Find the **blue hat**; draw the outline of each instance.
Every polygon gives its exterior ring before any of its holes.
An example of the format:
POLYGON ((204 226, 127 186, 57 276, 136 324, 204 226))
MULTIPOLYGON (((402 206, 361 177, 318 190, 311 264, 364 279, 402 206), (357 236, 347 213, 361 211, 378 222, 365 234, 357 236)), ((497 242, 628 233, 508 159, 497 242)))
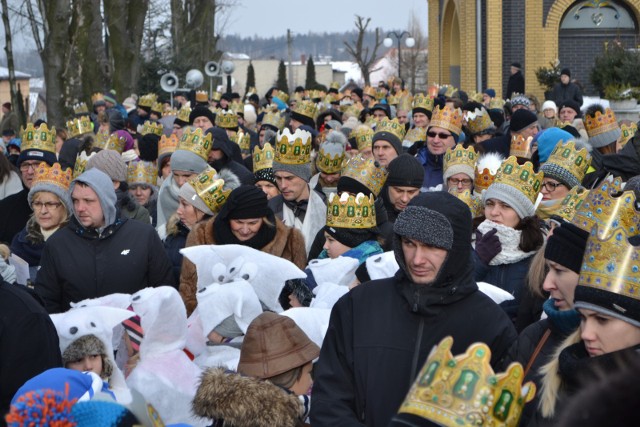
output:
POLYGON ((551 127, 541 132, 537 139, 538 148, 537 149, 540 162, 543 163, 547 161, 549 156, 559 141, 566 142, 570 140, 574 140, 574 137, 568 132, 556 127, 551 127))

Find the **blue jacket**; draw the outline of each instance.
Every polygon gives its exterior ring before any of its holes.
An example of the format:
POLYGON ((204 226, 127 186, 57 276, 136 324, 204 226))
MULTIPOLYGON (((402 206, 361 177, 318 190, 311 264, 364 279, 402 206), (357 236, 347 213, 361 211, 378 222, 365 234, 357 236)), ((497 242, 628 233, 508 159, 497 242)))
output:
POLYGON ((426 145, 419 150, 416 156, 423 166, 425 172, 423 184, 423 188, 427 188, 434 187, 440 184, 443 184, 443 161, 444 155, 434 155, 430 153, 426 145))

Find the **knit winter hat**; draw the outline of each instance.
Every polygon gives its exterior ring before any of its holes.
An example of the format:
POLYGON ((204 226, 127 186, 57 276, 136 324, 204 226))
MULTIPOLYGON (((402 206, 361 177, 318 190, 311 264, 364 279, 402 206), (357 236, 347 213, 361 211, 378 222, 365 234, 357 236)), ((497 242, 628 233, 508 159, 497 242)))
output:
POLYGON ((555 102, 551 100, 547 100, 542 104, 542 108, 541 108, 543 112, 548 109, 553 109, 557 114, 558 110, 557 106, 555 102))
MULTIPOLYGON (((159 136, 155 134, 149 133, 141 137, 138 144, 140 155, 140 160, 153 162, 158 160, 158 149, 160 138, 159 136)), ((127 150, 126 145, 125 146, 125 150, 127 150)))
POLYGON ((127 166, 122 157, 118 152, 111 150, 101 150, 90 158, 87 163, 85 171, 95 168, 107 174, 112 181, 125 182, 127 178, 127 166))
POLYGON ((604 109, 604 114, 597 110, 595 110, 595 105, 593 105, 587 110, 584 121, 586 130, 589 136, 589 144, 595 148, 600 148, 611 144, 617 142, 622 134, 621 129, 616 119, 615 114, 610 108, 604 109), (594 110, 589 114, 592 109, 594 110))
POLYGON ((489 88, 484 91, 484 94, 486 94, 492 98, 495 98, 496 94, 496 93, 494 89, 489 88))
POLYGON ((238 369, 238 373, 263 379, 267 379, 305 365, 319 356, 320 349, 296 324, 291 318, 271 312, 264 312, 250 323, 242 345, 238 369))
POLYGON ((556 127, 551 127, 542 131, 537 138, 537 150, 540 163, 547 162, 549 156, 553 150, 560 141, 566 142, 574 139, 570 133, 556 127))
POLYGON ((202 172, 209 167, 209 166, 203 158, 190 151, 179 149, 171 154, 171 171, 179 171, 190 172, 198 174, 202 172))
POLYGON ((555 262, 579 274, 581 269, 582 261, 589 233, 572 224, 564 221, 560 226, 555 228, 552 235, 548 238, 545 250, 545 259, 555 262))
POLYGON ((531 106, 531 101, 526 96, 522 95, 516 95, 511 101, 511 103, 512 107, 516 105, 520 105, 525 107, 525 110, 529 110, 531 106))
POLYGON ((272 166, 274 173, 281 171, 290 173, 302 179, 306 182, 309 182, 311 175, 311 167, 310 154, 312 134, 301 127, 292 133, 286 128, 277 133, 277 139, 275 147, 275 154, 272 166))
POLYGON ((323 230, 339 242, 350 248, 354 248, 368 240, 376 240, 376 232, 372 229, 353 229, 324 226, 323 230))
POLYGON ((64 351, 62 355, 63 366, 82 359, 87 356, 101 355, 103 368, 100 376, 103 378, 109 378, 113 372, 113 368, 106 353, 106 349, 104 343, 94 335, 85 335, 72 342, 64 351))
POLYGON ((268 206, 268 201, 265 193, 260 189, 252 185, 242 185, 236 188, 230 193, 226 203, 222 208, 218 215, 219 220, 234 219, 241 219, 262 218, 269 215, 272 211, 268 206))
POLYGON ((414 157, 406 153, 400 155, 390 162, 387 169, 389 173, 387 177, 386 184, 388 186, 403 186, 421 188, 423 184, 425 171, 419 161, 414 157))
POLYGON ((195 208, 201 211, 210 216, 214 216, 214 213, 199 196, 191 184, 187 181, 179 188, 178 196, 184 200, 195 208))
POLYGON ((571 72, 569 68, 564 68, 562 69, 560 74, 563 75, 567 75, 565 76, 571 77, 571 72))
POLYGON ((254 173, 255 181, 255 182, 262 181, 267 181, 275 185, 278 185, 276 184, 275 175, 273 169, 274 168, 264 168, 266 169, 261 169, 257 171, 254 173))
POLYGON ((562 110, 564 108, 569 108, 573 110, 577 113, 576 117, 580 117, 581 112, 580 107, 576 101, 570 100, 564 100, 559 106, 558 111, 562 110))
MULTIPOLYGON (((36 177, 33 182, 28 194, 28 203, 31 204, 36 193, 41 192, 49 192, 56 195, 65 206, 67 212, 71 212, 72 208, 72 204, 68 187, 65 187, 65 179, 56 181, 50 179, 46 176, 43 176, 40 180, 36 173, 36 177)), ((70 183, 70 178, 67 174, 67 179, 69 179, 66 183, 68 186, 70 183)), ((56 168, 60 166, 57 164, 56 168)))
POLYGON ((202 116, 207 117, 210 121, 213 127, 215 124, 215 120, 216 116, 209 108, 202 106, 196 106, 191 112, 189 116, 189 124, 192 125, 195 119, 202 116))
POLYGON ((540 172, 543 172, 545 177, 554 179, 565 185, 570 189, 580 185, 591 163, 591 157, 586 148, 579 149, 575 147, 574 142, 565 140, 565 144, 561 141, 557 143, 553 151, 544 164, 540 168, 540 172))
POLYGON ((537 117, 534 113, 527 109, 519 109, 513 113, 510 123, 510 130, 514 132, 519 132, 524 129, 536 123, 537 121, 537 117))
POLYGON ((511 156, 501 164, 494 181, 482 195, 482 202, 486 205, 487 200, 492 199, 499 200, 509 205, 518 215, 521 219, 535 215, 535 207, 534 203, 539 195, 539 190, 543 177, 541 172, 535 173, 531 163, 526 161, 524 165, 519 165, 515 157, 511 156))
MULTIPOLYGON (((453 230, 450 223, 444 215, 438 212, 422 206, 410 204, 405 210, 400 213, 397 218, 393 228, 394 232, 399 236, 413 239, 428 245, 447 250, 451 249, 453 245, 453 230)), ((394 247, 394 251, 402 251, 401 247, 394 247)), ((421 194, 413 199, 419 198, 423 195, 421 194)))
POLYGON ((116 219, 116 206, 117 198, 111 178, 97 168, 93 168, 84 172, 77 178, 73 180, 70 186, 69 194, 73 194, 73 191, 77 182, 83 183, 89 186, 98 196, 103 213, 106 226, 114 223, 116 219))

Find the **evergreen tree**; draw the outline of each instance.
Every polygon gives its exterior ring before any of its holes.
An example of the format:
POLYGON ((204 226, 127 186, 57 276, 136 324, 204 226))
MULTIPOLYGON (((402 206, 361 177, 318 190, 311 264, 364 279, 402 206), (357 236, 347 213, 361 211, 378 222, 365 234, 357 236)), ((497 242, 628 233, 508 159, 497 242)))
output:
POLYGON ((250 62, 247 71, 247 76, 245 88, 245 95, 246 95, 250 88, 254 88, 256 86, 255 77, 255 71, 251 61, 250 62))
POLYGON ((307 63, 305 86, 306 89, 311 90, 315 89, 317 85, 315 67, 312 56, 310 54, 307 63))
POLYGON ((278 67, 278 75, 276 84, 276 88, 288 94, 290 92, 289 91, 286 74, 286 67, 284 61, 285 60, 281 60, 278 67))

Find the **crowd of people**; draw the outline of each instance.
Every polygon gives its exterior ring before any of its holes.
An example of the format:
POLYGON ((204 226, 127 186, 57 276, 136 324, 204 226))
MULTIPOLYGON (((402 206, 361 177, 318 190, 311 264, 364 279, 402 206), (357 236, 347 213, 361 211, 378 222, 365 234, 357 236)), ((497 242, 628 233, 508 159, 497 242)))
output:
MULTIPOLYGON (((540 104, 535 96, 521 93, 518 64, 513 64, 509 98, 501 100, 493 89, 471 94, 446 85, 411 95, 397 76, 372 87, 332 84, 327 92, 297 88, 291 95, 273 88, 264 95, 196 91, 175 93, 176 109, 153 93, 120 101, 114 91, 95 93, 90 104, 76 103, 64 130, 39 120, 20 129, 3 129, 0 163, 0 425, 44 425, 63 418, 72 424, 100 420, 100 425, 143 425, 254 426, 592 425, 589 420, 623 419, 630 426, 638 420, 625 386, 611 387, 607 399, 596 398, 602 382, 622 381, 639 373, 640 325, 640 140, 635 123, 619 123, 612 110, 596 103, 585 108, 567 69, 552 99, 540 104)), ((18 127, 11 114, 6 126, 18 127)))

